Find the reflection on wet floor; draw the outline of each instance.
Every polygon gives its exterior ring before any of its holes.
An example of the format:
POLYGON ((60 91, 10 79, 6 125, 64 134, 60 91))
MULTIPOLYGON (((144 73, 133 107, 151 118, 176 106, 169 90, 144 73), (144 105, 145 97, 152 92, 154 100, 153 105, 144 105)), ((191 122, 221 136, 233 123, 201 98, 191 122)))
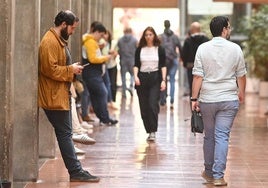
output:
MULTIPOLYGON (((203 180, 200 175, 203 169, 202 134, 193 135, 190 130, 190 114, 188 97, 182 97, 178 93, 173 110, 170 109, 168 104, 166 107, 161 107, 159 117, 159 127, 156 137, 156 143, 149 143, 146 141, 147 135, 144 129, 140 116, 138 100, 135 92, 133 98, 129 96, 125 99, 118 98, 117 103, 121 108, 110 112, 112 115, 120 120, 118 125, 114 127, 109 127, 99 126, 97 122, 91 136, 96 139, 97 143, 90 146, 78 144, 78 147, 86 151, 85 155, 79 156, 84 168, 88 170, 93 174, 101 177, 100 183, 70 183, 67 171, 59 154, 57 158, 46 161, 40 170, 39 179, 36 183, 27 183, 26 188, 95 188, 174 188, 191 188, 214 187, 212 186, 203 184, 203 180)), ((235 121, 231 135, 227 167, 225 178, 230 188, 263 188, 268 187, 268 135, 267 118, 264 114, 268 105, 268 99, 261 99, 255 94, 247 94, 246 104, 242 105, 235 121)))

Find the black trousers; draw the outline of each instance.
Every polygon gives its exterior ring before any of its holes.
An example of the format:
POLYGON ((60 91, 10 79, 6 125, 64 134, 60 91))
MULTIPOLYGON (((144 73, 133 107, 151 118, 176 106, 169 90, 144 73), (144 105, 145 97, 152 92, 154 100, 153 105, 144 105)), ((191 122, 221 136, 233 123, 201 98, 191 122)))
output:
POLYGON ((117 84, 117 66, 114 67, 110 69, 108 69, 109 76, 110 78, 111 87, 112 99, 114 103, 116 100, 117 84))
POLYGON ((189 86, 190 98, 192 95, 192 85, 193 79, 192 68, 188 69, 187 68, 187 73, 189 86))
POLYGON ((62 157, 66 167, 67 168, 70 175, 73 173, 80 171, 82 169, 81 164, 77 157, 75 153, 74 145, 72 139, 72 122, 71 111, 55 110, 48 110, 44 109, 44 111, 48 119, 54 128, 54 129, 58 143, 62 157))
POLYGON ((145 129, 147 133, 156 132, 158 127, 159 102, 160 94, 160 84, 159 73, 160 72, 157 71, 153 72, 149 72, 147 73, 139 72, 138 76, 140 80, 141 84, 140 86, 136 86, 137 93, 139 100, 140 110, 145 129))

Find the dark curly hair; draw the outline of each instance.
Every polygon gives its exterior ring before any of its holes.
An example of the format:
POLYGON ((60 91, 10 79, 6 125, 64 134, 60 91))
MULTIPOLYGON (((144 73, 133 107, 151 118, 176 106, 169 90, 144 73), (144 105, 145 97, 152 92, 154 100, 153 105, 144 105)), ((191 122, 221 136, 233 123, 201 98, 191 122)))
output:
POLYGON ((55 18, 54 23, 56 27, 60 25, 64 22, 66 22, 67 25, 72 25, 75 23, 73 22, 78 22, 79 20, 78 16, 77 18, 76 15, 74 13, 69 10, 65 10, 67 11, 61 11, 57 14, 55 18))

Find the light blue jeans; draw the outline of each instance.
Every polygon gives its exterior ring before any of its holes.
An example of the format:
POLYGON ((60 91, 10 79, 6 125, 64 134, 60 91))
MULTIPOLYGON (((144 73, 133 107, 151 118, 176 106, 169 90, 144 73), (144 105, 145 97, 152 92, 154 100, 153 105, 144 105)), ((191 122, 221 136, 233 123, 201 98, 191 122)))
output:
MULTIPOLYGON (((174 102, 175 85, 175 78, 178 68, 178 61, 176 57, 173 61, 174 62, 167 63, 167 75, 169 78, 169 82, 170 86, 169 90, 170 98, 170 103, 173 104, 174 102)), ((167 88, 166 90, 161 92, 160 95, 160 103, 165 104, 166 102, 167 92, 167 88)))
POLYGON ((212 177, 216 179, 222 178, 224 176, 224 172, 226 168, 227 157, 228 151, 229 138, 232 125, 239 108, 239 103, 236 99, 236 101, 231 101, 211 103, 204 103, 200 102, 200 109, 202 114, 204 126, 204 133, 205 133, 203 146, 205 171, 207 175, 212 177))
POLYGON ((122 94, 124 98, 126 95, 126 90, 128 89, 132 90, 133 88, 134 79, 134 75, 133 70, 134 62, 130 61, 120 61, 120 65, 121 67, 120 71, 121 73, 122 89, 122 94), (126 80, 126 74, 129 73, 130 75, 130 84, 129 88, 127 87, 126 80))
POLYGON ((173 104, 174 102, 175 85, 175 78, 178 68, 178 61, 176 57, 173 61, 173 63, 171 67, 168 67, 168 73, 170 85, 170 103, 173 104))

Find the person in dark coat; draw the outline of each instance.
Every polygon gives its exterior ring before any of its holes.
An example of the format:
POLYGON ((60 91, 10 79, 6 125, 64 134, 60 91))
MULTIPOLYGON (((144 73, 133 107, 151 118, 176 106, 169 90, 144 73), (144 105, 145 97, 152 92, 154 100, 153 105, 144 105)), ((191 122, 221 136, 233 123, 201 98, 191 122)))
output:
POLYGON ((210 40, 206 36, 202 33, 201 32, 201 27, 199 22, 193 22, 190 27, 190 35, 185 41, 182 49, 181 58, 182 58, 184 67, 187 69, 187 73, 189 85, 190 94, 191 96, 192 87, 192 83, 193 79, 192 70, 194 64, 195 56, 197 49, 199 46, 201 44, 210 40))

